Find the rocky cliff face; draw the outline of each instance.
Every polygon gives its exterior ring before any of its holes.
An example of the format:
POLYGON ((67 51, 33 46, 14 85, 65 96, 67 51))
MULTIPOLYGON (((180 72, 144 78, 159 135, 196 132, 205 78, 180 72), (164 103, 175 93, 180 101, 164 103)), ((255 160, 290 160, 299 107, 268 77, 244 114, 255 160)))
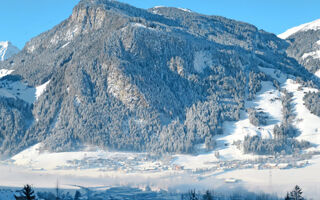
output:
MULTIPOLYGON (((277 69, 305 80, 311 75, 293 59, 287 56, 286 51, 288 43, 251 25, 217 16, 208 16, 179 9, 162 7, 145 10, 110 0, 82 0, 74 9, 70 17, 52 29, 32 39, 18 55, 0 64, 0 68, 12 69, 14 74, 20 76, 33 87, 47 83, 46 90, 32 105, 32 113, 33 123, 8 140, 17 145, 8 149, 8 154, 15 153, 26 147, 42 141, 47 149, 55 151, 73 150, 88 144, 123 150, 166 152, 192 152, 194 145, 205 142, 209 149, 214 145, 213 136, 222 133, 222 122, 226 120, 238 120, 240 110, 244 108, 244 101, 252 98, 261 87, 261 81, 265 80, 276 81, 261 71, 260 67, 277 69)), ((4 135, 10 133, 3 131, 4 135)))

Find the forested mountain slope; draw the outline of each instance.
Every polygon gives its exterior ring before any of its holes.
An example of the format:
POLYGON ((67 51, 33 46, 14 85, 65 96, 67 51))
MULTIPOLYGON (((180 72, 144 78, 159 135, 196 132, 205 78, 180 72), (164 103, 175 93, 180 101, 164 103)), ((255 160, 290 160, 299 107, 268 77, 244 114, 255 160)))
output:
MULTIPOLYGON (((317 86, 319 81, 294 59, 287 56, 286 51, 290 44, 274 35, 258 29, 252 25, 217 16, 207 16, 181 9, 164 7, 158 7, 145 10, 111 0, 82 0, 74 9, 70 17, 52 29, 32 39, 19 54, 0 64, 1 69, 14 70, 11 76, 16 76, 33 88, 41 85, 43 94, 38 96, 33 102, 26 103, 24 114, 20 116, 23 121, 30 120, 28 125, 16 125, 21 131, 12 133, 7 130, 15 120, 2 124, 0 143, 2 147, 1 153, 7 155, 14 154, 31 145, 42 142, 47 149, 54 151, 66 151, 75 150, 85 145, 95 145, 112 149, 123 150, 165 152, 192 152, 196 144, 205 143, 208 149, 213 148, 214 142, 213 136, 223 133, 222 123, 226 121, 239 120, 240 110, 244 110, 245 101, 252 99, 261 88, 261 81, 270 81, 277 85, 278 80, 262 71, 261 67, 280 71, 285 74, 297 77, 300 82, 317 86)), ((20 97, 14 97, 15 101, 20 101, 20 97)), ((2 102, 6 102, 8 97, 4 97, 2 102)), ((9 108, 4 104, 3 109, 9 108)))

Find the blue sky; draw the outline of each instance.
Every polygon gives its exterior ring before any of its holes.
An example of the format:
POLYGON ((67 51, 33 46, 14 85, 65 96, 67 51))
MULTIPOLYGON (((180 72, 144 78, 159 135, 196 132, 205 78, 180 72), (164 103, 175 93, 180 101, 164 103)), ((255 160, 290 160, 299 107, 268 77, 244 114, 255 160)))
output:
MULTIPOLYGON (((290 28, 320 18, 320 0, 119 0, 141 8, 148 8, 159 5, 187 8, 200 13, 211 15, 219 15, 253 24, 259 28, 277 34, 281 33, 290 28)), ((41 33, 51 28, 70 16, 72 9, 80 0, 2 0, 0 10, 0 41, 9 40, 21 49, 27 41, 41 33)))

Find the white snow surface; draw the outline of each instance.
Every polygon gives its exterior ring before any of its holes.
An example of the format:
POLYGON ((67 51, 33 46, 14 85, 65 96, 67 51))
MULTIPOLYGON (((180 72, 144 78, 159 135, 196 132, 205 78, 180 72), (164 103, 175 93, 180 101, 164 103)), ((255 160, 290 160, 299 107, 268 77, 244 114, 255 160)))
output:
POLYGON ((35 91, 36 99, 38 99, 45 91, 47 86, 50 82, 50 80, 41 85, 36 87, 36 93, 35 91))
POLYGON ((320 70, 319 70, 315 72, 315 75, 320 78, 320 70))
POLYGON ((316 50, 318 51, 308 52, 310 53, 304 53, 302 57, 302 59, 307 59, 305 58, 311 57, 315 59, 320 59, 320 50, 316 50))
POLYGON ((138 23, 132 23, 132 26, 143 28, 147 28, 144 24, 138 23))
POLYGON ((164 8, 166 6, 160 5, 158 6, 157 6, 152 7, 156 9, 159 8, 164 8))
POLYGON ((311 30, 319 30, 320 28, 320 19, 317 19, 317 20, 307 23, 289 29, 283 33, 278 35, 278 37, 282 39, 286 39, 292 35, 298 32, 306 31, 311 30))
POLYGON ((74 159, 82 159, 87 156, 99 156, 101 152, 74 152, 52 153, 46 152, 40 153, 41 143, 39 143, 29 148, 14 156, 12 159, 16 165, 23 166, 28 166, 34 169, 40 169, 45 168, 46 170, 50 170, 54 169, 58 166, 62 165, 66 163, 66 161, 74 159))
POLYGON ((179 10, 183 10, 182 11, 191 13, 192 11, 190 9, 182 8, 178 8, 179 10))
POLYGON ((70 42, 68 42, 64 44, 61 48, 64 48, 70 44, 70 42))
POLYGON ((18 53, 20 50, 9 42, 10 41, 3 41, 5 42, 0 42, 0 61, 3 61, 18 53))
POLYGON ((12 73, 14 70, 2 69, 0 69, 0 78, 4 77, 12 73))

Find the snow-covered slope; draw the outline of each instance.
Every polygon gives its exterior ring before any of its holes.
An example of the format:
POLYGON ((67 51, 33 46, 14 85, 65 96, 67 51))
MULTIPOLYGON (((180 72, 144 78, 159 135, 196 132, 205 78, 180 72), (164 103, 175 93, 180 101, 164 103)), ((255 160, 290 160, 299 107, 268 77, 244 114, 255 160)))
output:
POLYGON ((0 70, 0 78, 1 78, 10 74, 15 70, 1 69, 0 70))
POLYGON ((300 87, 302 86, 289 78, 284 85, 284 88, 290 92, 294 93, 294 98, 293 103, 295 107, 296 117, 296 119, 294 123, 296 127, 300 130, 301 133, 297 139, 310 141, 314 144, 316 144, 317 150, 320 150, 320 117, 317 116, 311 113, 304 104, 303 98, 306 92, 318 92, 318 90, 313 88, 304 87, 300 87))
POLYGON ((34 88, 34 87, 30 86, 25 82, 21 81, 18 77, 14 76, 9 76, 13 71, 14 70, 0 69, 0 96, 2 97, 18 99, 24 100, 26 102, 30 104, 34 103, 43 93, 46 89, 47 86, 50 82, 50 80, 43 84, 34 88))
POLYGON ((319 30, 320 28, 320 19, 317 19, 317 20, 307 23, 289 29, 283 33, 278 35, 278 37, 282 39, 286 39, 292 35, 298 32, 312 30, 319 30))
POLYGON ((20 50, 9 42, 7 41, 3 42, 0 42, 0 61, 3 61, 16 54, 20 51, 20 50))
POLYGON ((36 87, 36 94, 35 92, 36 96, 36 100, 37 99, 45 92, 47 86, 50 82, 50 80, 41 85, 36 87))
MULTIPOLYGON (((212 167, 212 162, 224 162, 238 160, 255 160, 260 156, 249 154, 245 154, 236 146, 234 142, 239 141, 243 141, 244 137, 248 135, 253 136, 258 135, 264 138, 273 138, 273 129, 275 125, 279 125, 282 120, 282 108, 281 97, 284 93, 273 86, 272 82, 268 81, 263 81, 261 90, 257 94, 256 98, 245 103, 246 108, 254 108, 264 112, 268 116, 266 125, 256 126, 252 125, 249 120, 247 111, 241 111, 241 113, 239 121, 227 121, 223 123, 224 134, 215 137, 216 145, 214 151, 206 152, 203 145, 198 145, 199 155, 176 155, 172 157, 171 167, 176 166, 180 166, 186 169, 194 170, 199 169, 204 169, 212 167)), ((320 118, 312 114, 304 105, 303 98, 305 92, 312 91, 317 91, 317 89, 303 87, 298 83, 291 79, 286 79, 285 75, 275 70, 269 70, 261 67, 260 69, 272 77, 276 77, 281 84, 281 88, 293 93, 293 104, 296 116, 293 123, 298 129, 301 134, 297 139, 309 141, 316 146, 307 151, 315 151, 320 150, 320 134, 317 134, 320 122, 320 118)), ((13 157, 15 164, 37 168, 54 169, 59 166, 68 165, 72 159, 84 159, 85 156, 100 159, 112 159, 109 154, 121 155, 114 153, 108 153, 100 151, 94 153, 86 151, 81 152, 59 153, 41 153, 39 150, 40 144, 28 149, 13 157), (55 160, 48 161, 48 157, 55 160)), ((127 157, 136 157, 138 154, 127 153, 127 157)), ((147 160, 145 164, 149 162, 147 160)))
MULTIPOLYGON (((311 186, 317 183, 317 179, 310 179, 320 163, 319 157, 310 155, 320 151, 320 135, 318 129, 320 122, 320 118, 312 114, 304 105, 303 98, 305 92, 318 90, 313 88, 304 87, 294 80, 292 76, 282 73, 279 70, 259 67, 261 71, 279 81, 281 89, 279 90, 269 81, 261 81, 261 89, 254 99, 245 103, 245 108, 254 107, 266 113, 268 117, 266 125, 256 127, 250 123, 247 112, 243 109, 239 121, 227 121, 223 123, 224 134, 215 137, 216 143, 215 150, 204 152, 204 145, 199 145, 199 155, 185 155, 179 154, 164 158, 154 157, 144 153, 114 152, 107 151, 96 148, 92 148, 77 152, 63 152, 57 153, 41 152, 40 143, 12 157, 11 163, 27 169, 39 176, 54 174, 73 176, 74 180, 83 175, 98 179, 120 179, 124 177, 139 177, 141 183, 150 183, 153 179, 164 181, 168 177, 183 180, 183 184, 190 184, 196 180, 198 185, 202 184, 208 187, 207 181, 215 179, 224 180, 234 178, 250 190, 258 190, 268 191, 272 178, 274 186, 273 191, 278 192, 288 191, 293 186, 289 184, 300 182, 306 189, 307 194, 311 197, 318 195, 319 191, 311 186), (272 138, 273 127, 282 121, 282 107, 281 98, 284 89, 293 94, 293 105, 296 116, 292 124, 302 133, 296 139, 310 141, 315 146, 302 153, 306 156, 296 158, 288 156, 272 158, 267 162, 262 159, 269 159, 269 156, 261 156, 243 153, 234 143, 239 140, 243 140, 246 135, 259 135, 264 138, 272 138), (277 175, 270 179, 270 173, 277 175), (306 174, 308 181, 301 175, 306 174), (190 176, 194 178, 185 179, 190 176)), ((173 182, 169 185, 173 187, 181 183, 173 182)), ((160 188, 164 186, 157 182, 160 188)))
POLYGON ((294 58, 303 66, 309 71, 313 73, 318 76, 320 68, 320 19, 319 19, 312 22, 301 25, 290 29, 283 33, 277 36, 280 38, 286 39, 290 45, 286 51, 289 56, 294 58))
POLYGON ((23 100, 31 104, 32 103, 35 101, 35 89, 29 86, 25 83, 19 81, 5 80, 0 80, 0 96, 2 96, 8 98, 14 98, 14 99, 18 98, 23 100))

